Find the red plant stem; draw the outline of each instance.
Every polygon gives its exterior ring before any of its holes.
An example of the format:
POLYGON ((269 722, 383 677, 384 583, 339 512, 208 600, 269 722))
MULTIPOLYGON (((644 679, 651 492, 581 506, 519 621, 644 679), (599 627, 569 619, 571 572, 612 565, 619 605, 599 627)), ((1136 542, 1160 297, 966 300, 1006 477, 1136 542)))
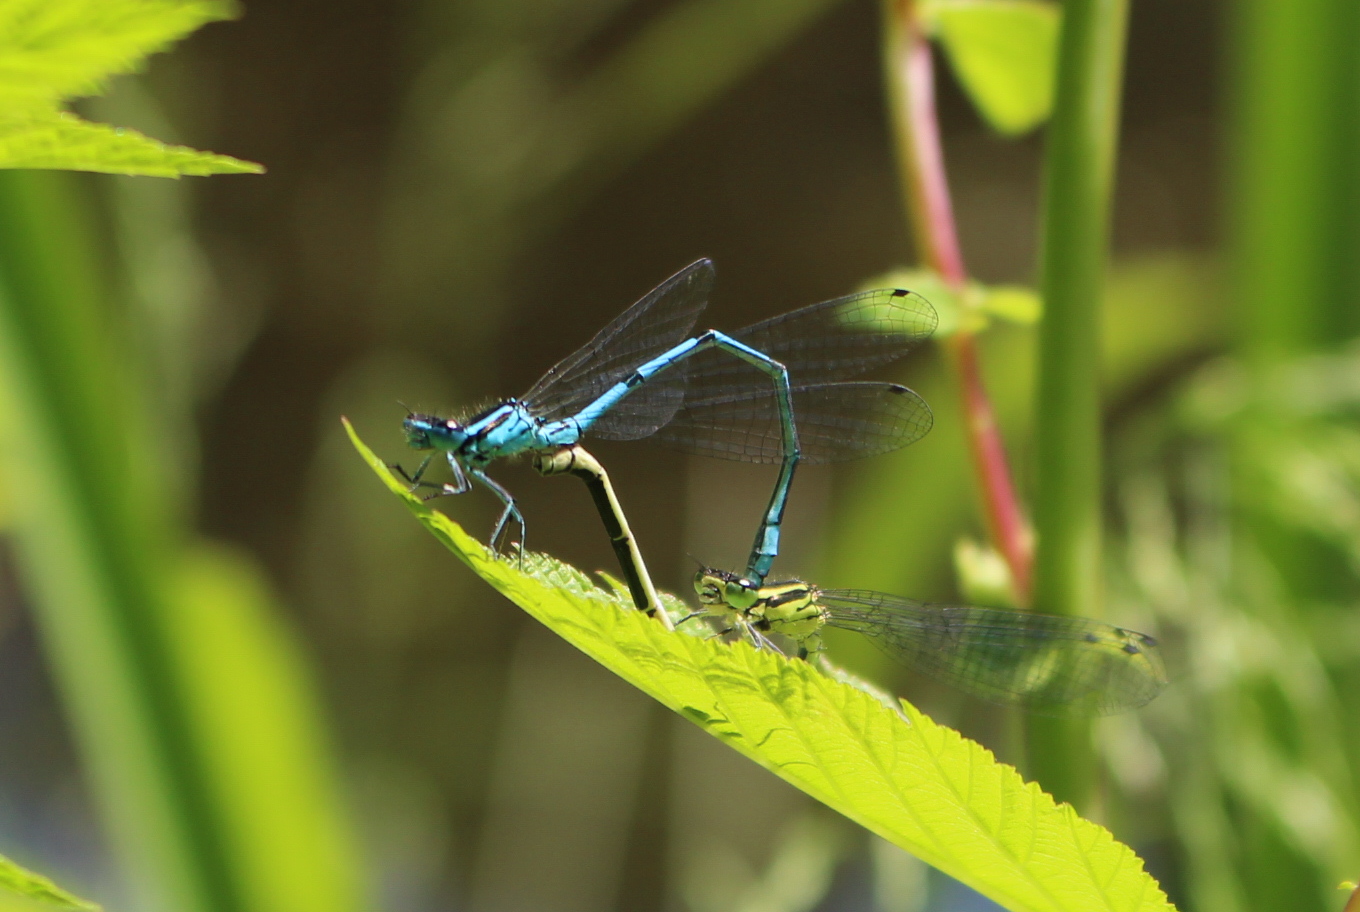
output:
POLYGON ((1016 495, 1004 446, 981 373, 975 336, 970 333, 959 333, 945 342, 960 386, 971 454, 982 492, 987 526, 994 545, 1004 558, 1011 572, 1015 596, 1020 606, 1028 606, 1031 594, 1032 579, 1033 537, 1016 495))
POLYGON ((901 81, 899 122, 904 169, 916 239, 922 248, 923 258, 957 291, 962 291, 967 278, 958 239, 943 157, 935 99, 932 50, 915 17, 913 0, 899 0, 895 5, 900 18, 901 38, 895 67, 901 81))
MULTIPOLYGON (((932 51, 918 19, 914 0, 886 0, 886 63, 901 178, 916 241, 924 261, 962 298, 967 280, 950 197, 936 112, 932 51)), ((1030 599, 1033 555, 1032 536, 1015 491, 1004 446, 980 369, 976 337, 962 328, 943 342, 959 386, 968 442, 979 486, 989 536, 1009 567, 1017 600, 1026 606, 1030 599)))

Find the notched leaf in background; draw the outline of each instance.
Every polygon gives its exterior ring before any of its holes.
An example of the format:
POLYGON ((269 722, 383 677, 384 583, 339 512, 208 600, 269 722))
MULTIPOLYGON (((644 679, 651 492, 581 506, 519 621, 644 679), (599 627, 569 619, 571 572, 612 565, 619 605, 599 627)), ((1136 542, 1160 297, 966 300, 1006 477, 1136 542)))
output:
POLYGON ((944 47, 956 75, 983 117, 995 130, 1007 135, 1021 135, 1048 119, 1052 109, 1060 12, 1057 5, 1039 0, 933 0, 921 8, 928 29, 944 47))

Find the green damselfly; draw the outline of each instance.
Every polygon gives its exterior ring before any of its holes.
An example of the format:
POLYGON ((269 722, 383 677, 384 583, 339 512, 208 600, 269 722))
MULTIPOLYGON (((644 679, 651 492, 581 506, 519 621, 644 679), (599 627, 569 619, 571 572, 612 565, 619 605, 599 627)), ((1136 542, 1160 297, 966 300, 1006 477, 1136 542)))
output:
POLYGON ((697 572, 694 584, 705 614, 719 618, 727 630, 738 630, 758 646, 775 648, 769 636, 778 634, 796 644, 799 657, 816 658, 823 648, 821 633, 828 626, 860 632, 898 661, 976 697, 1048 715, 1109 714, 1138 708, 1155 698, 1168 683, 1157 642, 1150 636, 1090 619, 1049 615, 994 608, 932 604, 869 590, 821 589, 799 580, 760 585, 731 572, 706 568, 697 572))

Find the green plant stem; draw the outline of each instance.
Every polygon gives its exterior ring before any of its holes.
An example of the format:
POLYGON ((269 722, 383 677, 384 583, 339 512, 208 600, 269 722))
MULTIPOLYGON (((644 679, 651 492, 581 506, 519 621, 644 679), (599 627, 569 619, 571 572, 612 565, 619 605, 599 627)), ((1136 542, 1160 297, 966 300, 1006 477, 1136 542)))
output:
POLYGON ((0 387, 7 418, 4 477, 14 505, 17 555, 50 664, 67 707, 113 842, 150 908, 191 912, 239 909, 219 828, 214 823, 205 768, 193 748, 192 723, 176 680, 165 624, 164 565, 170 550, 148 458, 136 448, 138 428, 114 334, 107 332, 97 289, 95 256, 82 219, 83 207, 67 176, 10 171, 0 174, 0 387))
POLYGON ((1234 251, 1234 299, 1241 302, 1238 347, 1250 366, 1258 371, 1350 336, 1357 329, 1354 244, 1357 230, 1354 134, 1360 83, 1355 83, 1356 6, 1349 0, 1300 0, 1289 5, 1253 0, 1234 7, 1233 157, 1229 162, 1232 185, 1230 230, 1234 251))
MULTIPOLYGON (((915 0, 884 0, 884 64, 901 186, 913 234, 922 259, 961 295, 967 279, 952 209, 936 112, 931 46, 920 25, 915 0)), ((990 540, 1009 566, 1017 602, 1027 604, 1030 593, 1032 538, 1015 490, 1003 442, 981 372, 976 337, 962 329, 944 341, 965 417, 965 430, 990 540)))
MULTIPOLYGON (((1101 483, 1099 343, 1101 297, 1108 252, 1109 223, 1127 17, 1127 0, 1069 0, 1064 5, 1054 112, 1046 143, 1041 285, 1045 309, 1041 325, 1036 410, 1036 553, 1034 603, 1037 610, 1056 615, 1099 615, 1101 596, 1101 483)), ((1050 793, 1083 809, 1095 793, 1088 724, 1066 720, 1032 719, 1028 744, 1030 772, 1050 793)))

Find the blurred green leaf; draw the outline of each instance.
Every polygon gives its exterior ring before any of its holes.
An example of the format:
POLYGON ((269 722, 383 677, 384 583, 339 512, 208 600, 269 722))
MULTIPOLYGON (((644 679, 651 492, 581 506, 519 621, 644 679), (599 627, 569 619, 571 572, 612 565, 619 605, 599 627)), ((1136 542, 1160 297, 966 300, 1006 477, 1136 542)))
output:
POLYGON ((100 906, 77 897, 59 887, 46 877, 26 870, 4 856, 0 856, 0 887, 9 892, 40 901, 47 907, 81 910, 88 912, 98 912, 100 906))
POLYGON ((1018 605, 1009 568, 1004 559, 993 547, 965 535, 957 541, 954 548, 954 565, 960 593, 971 604, 1016 608, 1018 605))
POLYGON ((987 328, 993 318, 1020 325, 1034 325, 1042 313, 1042 301, 1033 289, 1010 285, 989 286, 970 279, 960 295, 935 271, 928 269, 899 269, 873 277, 861 285, 863 289, 891 287, 905 288, 923 296, 934 306, 939 316, 939 323, 933 337, 940 340, 962 330, 976 334, 987 328))
POLYGON ((683 877, 682 890, 686 905, 695 912, 811 912, 821 906, 832 886, 838 866, 845 859, 848 847, 844 821, 808 812, 793 821, 776 839, 771 860, 765 870, 755 870, 727 846, 720 843, 708 845, 691 860, 683 877))
POLYGON ((829 806, 1012 910, 1167 910, 1173 908, 1134 853, 1104 829, 1060 805, 981 746, 937 724, 903 701, 900 713, 868 693, 825 675, 807 663, 748 646, 665 630, 617 595, 598 588, 582 573, 545 555, 527 555, 523 572, 513 561, 500 561, 450 519, 408 492, 345 422, 352 441, 361 456, 425 527, 489 584, 592 658, 743 754, 829 806))
POLYGON ((19 0, 0 6, 0 167, 62 169, 156 176, 199 175, 263 171, 258 165, 180 147, 164 145, 130 130, 88 123, 58 108, 67 99, 99 92, 109 77, 139 70, 146 56, 162 49, 208 22, 232 17, 235 4, 210 0, 19 0))
POLYGON ((68 174, 3 170, 0 182, 0 413, 7 417, 0 470, 12 501, 14 551, 48 663, 79 747, 90 790, 108 827, 108 842, 131 883, 151 906, 183 912, 229 912, 249 908, 341 912, 361 906, 362 889, 344 896, 358 864, 343 854, 337 876, 334 848, 348 839, 313 797, 335 787, 325 765, 307 772, 307 731, 277 645, 258 619, 259 603, 226 599, 227 585, 176 593, 184 533, 172 520, 132 356, 102 297, 86 209, 68 174), (212 703, 213 687, 237 697, 250 690, 252 699, 225 709, 212 703), (291 813, 282 796, 306 818, 284 823, 273 815, 291 813), (223 730, 241 742, 217 747, 223 730), (290 731, 252 742, 283 724, 290 731), (175 594, 194 599, 182 607, 171 599, 175 594), (220 662, 234 651, 230 669, 220 662))
POLYGON ((279 620, 281 614, 261 568, 243 555, 221 546, 200 546, 189 553, 175 581, 169 624, 182 672, 180 679, 223 820, 221 831, 236 868, 242 872, 243 909, 340 912, 357 909, 363 893, 357 847, 348 839, 351 831, 337 797, 340 791, 315 691, 290 631, 279 620))
POLYGON ((1032 325, 1037 323, 1042 313, 1042 301, 1037 291, 1023 286, 1003 285, 999 286, 982 286, 978 306, 981 311, 991 316, 1021 325, 1032 325))
POLYGON ((922 8, 928 26, 944 46, 956 74, 982 115, 993 128, 1006 135, 1022 134, 1046 120, 1052 111, 1054 75, 1060 12, 1055 4, 1033 0, 934 0, 922 8))
POLYGON ((67 112, 43 111, 18 119, 0 119, 0 168, 66 169, 141 176, 176 177, 183 175, 201 176, 225 173, 261 173, 264 169, 259 165, 229 157, 161 143, 134 130, 89 122, 67 112))

